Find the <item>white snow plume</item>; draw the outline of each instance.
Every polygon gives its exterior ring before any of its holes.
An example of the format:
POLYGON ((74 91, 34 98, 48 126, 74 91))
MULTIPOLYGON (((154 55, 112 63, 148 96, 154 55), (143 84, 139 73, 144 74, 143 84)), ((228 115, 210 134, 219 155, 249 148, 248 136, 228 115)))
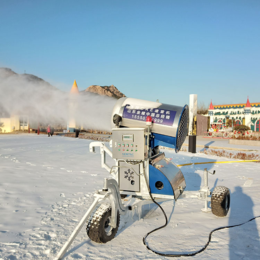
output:
POLYGON ((111 119, 112 111, 117 100, 117 99, 111 97, 105 96, 100 95, 85 91, 80 93, 76 100, 77 100, 76 106, 77 110, 75 118, 78 124, 82 125, 84 129, 95 129, 102 130, 111 131, 111 119))
MULTIPOLYGON (((4 111, 6 116, 17 115, 21 116, 24 115, 29 116, 30 124, 31 127, 36 127, 39 123, 45 126, 49 124, 54 125, 61 125, 66 127, 70 118, 71 114, 73 114, 77 122, 77 126, 92 129, 104 130, 108 131, 111 130, 110 120, 113 107, 116 101, 116 99, 104 96, 101 96, 90 93, 71 97, 70 93, 66 93, 57 89, 38 77, 32 75, 26 74, 19 75, 9 69, 4 68, 0 68, 0 113, 4 111), (74 113, 70 113, 72 109, 74 113)), ((0 118, 4 116, 0 114, 0 118)))

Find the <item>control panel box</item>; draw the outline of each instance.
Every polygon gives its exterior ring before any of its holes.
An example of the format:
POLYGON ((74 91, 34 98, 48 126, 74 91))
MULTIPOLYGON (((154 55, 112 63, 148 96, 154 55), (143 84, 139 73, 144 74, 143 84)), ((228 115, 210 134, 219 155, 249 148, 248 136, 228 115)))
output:
POLYGON ((142 160, 146 159, 147 155, 147 146, 145 143, 146 138, 145 137, 145 128, 116 128, 112 129, 112 147, 113 157, 114 159, 135 160, 142 160))

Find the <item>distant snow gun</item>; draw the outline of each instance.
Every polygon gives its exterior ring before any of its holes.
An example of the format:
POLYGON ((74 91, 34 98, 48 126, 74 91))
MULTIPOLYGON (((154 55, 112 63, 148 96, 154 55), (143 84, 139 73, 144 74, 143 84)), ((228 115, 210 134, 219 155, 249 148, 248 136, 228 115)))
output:
MULTIPOLYGON (((101 161, 101 167, 105 169, 110 173, 111 178, 105 178, 103 188, 94 194, 95 200, 67 241, 55 259, 61 259, 83 226, 87 223, 86 231, 91 240, 98 243, 105 243, 113 239, 118 231, 120 216, 125 214, 132 209, 135 199, 152 201, 158 205, 162 210, 166 219, 166 226, 168 222, 166 215, 160 205, 154 200, 177 200, 185 190, 186 184, 183 173, 171 159, 166 158, 164 153, 160 151, 159 146, 169 147, 174 149, 176 153, 179 152, 188 134, 189 113, 189 109, 187 105, 183 107, 154 102, 130 98, 122 98, 117 101, 114 107, 111 117, 112 133, 112 138, 110 142, 110 150, 103 142, 91 142, 89 148, 90 152, 96 152, 96 147, 100 147, 101 161), (114 164, 110 168, 106 159, 108 155, 114 159, 114 164)), ((225 188, 223 194, 223 190, 217 190, 219 201, 213 203, 217 209, 213 213, 220 216, 226 215, 228 211, 230 198, 228 189, 225 188)), ((204 187, 200 193, 203 199, 207 200, 210 193, 205 180, 204 187)))

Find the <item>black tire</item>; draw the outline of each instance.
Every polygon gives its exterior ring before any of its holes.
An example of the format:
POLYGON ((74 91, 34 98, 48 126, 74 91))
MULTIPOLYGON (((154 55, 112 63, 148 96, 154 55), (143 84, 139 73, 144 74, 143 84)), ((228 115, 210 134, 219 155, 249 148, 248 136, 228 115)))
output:
POLYGON ((211 205, 212 213, 215 215, 219 217, 223 217, 227 215, 230 207, 230 193, 229 189, 223 186, 219 186, 214 188, 211 198, 211 205))
POLYGON ((97 210, 89 221, 86 228, 87 234, 91 240, 97 243, 105 243, 112 240, 115 236, 118 230, 120 220, 120 216, 118 211, 117 214, 117 224, 116 228, 112 228, 109 224, 111 215, 111 206, 109 205, 102 204, 97 210))

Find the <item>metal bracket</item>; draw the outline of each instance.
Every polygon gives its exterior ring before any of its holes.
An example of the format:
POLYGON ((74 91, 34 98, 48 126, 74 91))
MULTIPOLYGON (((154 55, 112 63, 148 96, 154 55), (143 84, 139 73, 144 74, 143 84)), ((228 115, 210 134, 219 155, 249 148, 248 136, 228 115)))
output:
POLYGON ((104 181, 104 186, 103 190, 105 189, 109 189, 110 191, 109 197, 111 205, 112 210, 111 212, 111 216, 110 225, 114 228, 116 228, 117 224, 117 213, 119 210, 120 215, 125 215, 127 211, 127 209, 122 203, 120 194, 118 186, 118 183, 113 179, 109 179, 105 178, 104 181))
POLYGON ((208 186, 208 173, 212 174, 213 176, 215 173, 215 169, 212 173, 207 170, 207 168, 205 168, 204 171, 204 176, 203 180, 204 186, 202 186, 199 192, 199 198, 205 201, 205 207, 202 209, 200 209, 204 212, 209 212, 212 210, 208 208, 208 202, 210 199, 211 198, 207 197, 211 195, 211 193, 208 186))
POLYGON ((61 249, 57 255, 54 259, 54 260, 58 260, 62 259, 64 255, 76 237, 84 225, 91 214, 93 210, 98 204, 101 201, 106 197, 106 194, 100 195, 102 194, 95 194, 95 199, 91 206, 90 207, 76 227, 67 241, 61 249))
MULTIPOLYGON (((110 173, 111 173, 114 178, 116 177, 117 170, 116 172, 113 172, 113 167, 109 167, 106 163, 106 154, 108 154, 112 159, 113 157, 112 152, 108 149, 104 143, 100 142, 91 142, 89 146, 89 150, 91 153, 95 153, 95 147, 100 147, 101 161, 101 167, 105 169, 110 173)), ((116 160, 115 161, 116 163, 116 160)))

